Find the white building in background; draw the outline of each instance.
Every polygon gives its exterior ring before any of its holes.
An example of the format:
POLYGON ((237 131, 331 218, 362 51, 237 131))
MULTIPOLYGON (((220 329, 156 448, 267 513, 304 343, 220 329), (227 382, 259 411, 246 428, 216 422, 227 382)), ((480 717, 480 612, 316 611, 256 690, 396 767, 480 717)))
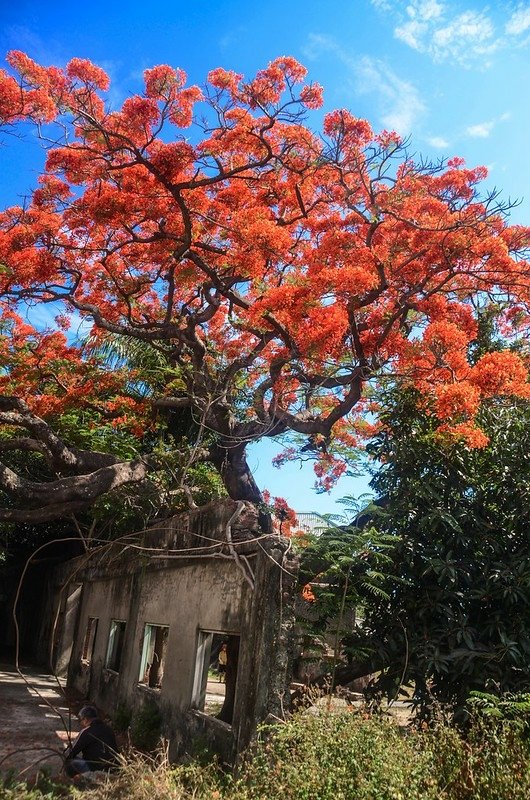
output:
POLYGON ((330 523, 322 516, 315 512, 297 512, 298 529, 304 532, 314 535, 319 535, 324 531, 330 527, 330 523))

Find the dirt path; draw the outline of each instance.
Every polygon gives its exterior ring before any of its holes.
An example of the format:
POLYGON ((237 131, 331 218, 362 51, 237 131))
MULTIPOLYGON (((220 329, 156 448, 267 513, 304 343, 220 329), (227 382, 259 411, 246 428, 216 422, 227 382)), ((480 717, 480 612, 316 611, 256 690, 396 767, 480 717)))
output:
POLYGON ((28 683, 10 666, 0 663, 0 774, 12 772, 24 779, 32 778, 39 769, 45 768, 50 774, 58 774, 63 766, 60 754, 68 742, 68 736, 60 714, 68 727, 71 723, 74 734, 80 729, 74 715, 69 721, 69 709, 54 677, 34 669, 22 667, 22 671, 28 683), (47 700, 56 710, 49 707, 47 700))

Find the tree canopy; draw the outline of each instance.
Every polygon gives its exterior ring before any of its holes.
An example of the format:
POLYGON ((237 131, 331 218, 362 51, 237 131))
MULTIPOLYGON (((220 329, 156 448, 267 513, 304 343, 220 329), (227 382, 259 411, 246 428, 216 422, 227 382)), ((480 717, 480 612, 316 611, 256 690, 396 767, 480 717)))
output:
POLYGON ((432 692, 438 699, 461 707, 473 690, 500 692, 528 691, 530 679, 530 543, 528 538, 530 467, 530 407, 527 401, 490 400, 480 409, 480 422, 491 439, 487 447, 473 450, 455 441, 450 447, 438 440, 434 416, 418 411, 416 399, 409 393, 395 393, 387 400, 384 428, 369 447, 382 463, 371 483, 380 500, 378 513, 371 519, 379 532, 396 537, 386 582, 381 582, 388 595, 366 595, 364 627, 352 637, 353 645, 369 652, 382 671, 380 681, 393 697, 401 681, 415 681, 418 700, 426 704, 432 692))
POLYGON ((294 432, 303 450, 315 454, 317 477, 325 489, 346 469, 339 448, 356 446, 366 427, 366 383, 393 374, 432 398, 439 427, 477 447, 487 441, 474 419, 482 398, 502 394, 528 396, 525 361, 512 351, 488 353, 471 364, 467 345, 475 337, 477 310, 485 299, 503 304, 505 333, 524 329, 528 302, 528 229, 506 223, 507 205, 480 189, 487 170, 467 167, 460 158, 435 165, 413 157, 395 132, 374 133, 369 124, 343 109, 325 114, 320 132, 310 129, 305 116, 322 105, 322 88, 306 81, 306 70, 291 57, 278 58, 249 81, 229 70, 213 69, 203 87, 187 86, 185 72, 162 64, 145 71, 145 89, 114 110, 108 106, 109 78, 101 68, 76 57, 64 68, 39 66, 22 52, 12 52, 0 77, 0 121, 10 129, 35 125, 48 156, 31 198, 0 213, 1 390, 0 421, 2 425, 0 483, 5 502, 0 518, 37 523, 84 508, 110 489, 144 481, 159 467, 156 458, 84 449, 58 433, 56 422, 71 409, 90 408, 97 418, 139 436, 153 424, 153 409, 191 409, 202 432, 193 456, 215 464, 232 498, 259 500, 261 496, 245 460, 245 447, 252 440, 294 432), (139 342, 158 353, 165 368, 154 392, 146 393, 143 372, 108 368, 95 350, 75 344, 66 333, 73 314, 91 324, 91 340, 103 347, 110 336, 139 342), (35 453, 48 463, 52 479, 40 482, 18 473, 9 457, 14 452, 35 453), (51 304, 57 328, 36 332, 21 316, 21 305, 51 304))

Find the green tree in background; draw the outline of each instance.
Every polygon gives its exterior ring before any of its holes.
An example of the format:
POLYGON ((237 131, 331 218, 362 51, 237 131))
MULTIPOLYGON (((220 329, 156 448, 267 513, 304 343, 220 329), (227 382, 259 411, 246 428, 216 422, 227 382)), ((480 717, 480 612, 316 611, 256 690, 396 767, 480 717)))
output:
MULTIPOLYGON (((305 644, 315 656, 326 657, 326 653, 331 654, 331 675, 322 677, 322 682, 343 683, 348 681, 349 671, 360 662, 364 664, 369 652, 365 645, 357 646, 353 631, 366 603, 377 597, 380 601, 389 600, 388 587, 388 572, 393 566, 392 549, 397 537, 378 531, 374 526, 361 524, 369 518, 366 512, 359 516, 357 512, 355 522, 348 524, 336 524, 330 520, 330 528, 314 538, 301 552, 300 581, 303 597, 311 604, 309 613, 302 613, 300 623, 305 635, 305 644)), ((352 498, 343 498, 347 511, 352 511, 356 504, 348 502, 352 498)))
POLYGON ((493 399, 480 410, 480 423, 491 439, 485 449, 470 449, 461 444, 442 441, 428 409, 418 412, 418 398, 409 391, 388 396, 383 428, 368 449, 381 464, 371 483, 382 505, 372 522, 381 531, 399 537, 393 552, 392 578, 386 580, 387 597, 376 594, 366 606, 364 625, 356 634, 357 646, 369 646, 373 663, 383 668, 378 683, 393 695, 402 679, 414 681, 418 700, 425 705, 432 696, 461 708, 471 691, 487 689, 498 693, 524 690, 530 687, 530 403, 493 399))

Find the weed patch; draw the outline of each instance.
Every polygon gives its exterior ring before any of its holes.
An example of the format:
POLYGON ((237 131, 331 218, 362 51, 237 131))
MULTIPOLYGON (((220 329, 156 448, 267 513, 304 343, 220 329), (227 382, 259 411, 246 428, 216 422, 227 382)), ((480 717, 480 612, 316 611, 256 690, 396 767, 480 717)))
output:
MULTIPOLYGON (((154 757, 133 753, 122 760, 121 768, 102 783, 79 794, 70 788, 68 797, 86 800, 266 800, 280 796, 283 800, 527 800, 530 795, 530 746, 516 721, 478 717, 464 739, 455 728, 444 725, 422 730, 405 729, 388 720, 352 712, 311 714, 299 713, 287 723, 262 729, 259 740, 233 775, 227 774, 213 761, 194 761, 184 766, 170 766, 164 753, 154 757)), ((64 796, 64 786, 26 787, 6 784, 0 795, 3 800, 51 800, 64 796)))

